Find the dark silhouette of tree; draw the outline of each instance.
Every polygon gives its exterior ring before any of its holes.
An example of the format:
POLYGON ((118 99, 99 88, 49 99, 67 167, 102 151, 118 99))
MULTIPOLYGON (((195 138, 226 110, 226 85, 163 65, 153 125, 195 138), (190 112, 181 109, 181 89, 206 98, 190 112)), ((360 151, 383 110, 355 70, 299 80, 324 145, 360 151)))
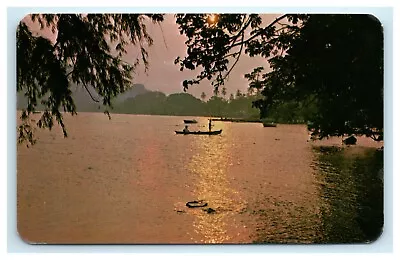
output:
POLYGON ((379 22, 371 16, 365 15, 311 15, 305 20, 299 36, 293 37, 290 47, 286 51, 288 55, 276 56, 270 59, 270 65, 274 71, 261 75, 266 79, 262 82, 264 99, 257 102, 256 106, 260 108, 263 115, 267 115, 269 110, 276 104, 287 101, 294 100, 303 104, 311 103, 316 109, 314 114, 310 118, 313 123, 314 135, 321 137, 364 134, 377 141, 383 139, 383 37, 382 28, 379 22))
MULTIPOLYGON (((100 103, 105 107, 111 107, 111 99, 121 93, 132 85, 132 73, 139 64, 143 64, 147 69, 148 63, 148 54, 146 48, 154 42, 147 32, 144 20, 150 20, 155 23, 163 21, 163 15, 155 14, 142 15, 138 14, 34 14, 29 16, 33 22, 39 23, 41 28, 49 28, 53 33, 57 32, 57 37, 54 43, 42 36, 33 34, 25 22, 21 21, 17 29, 17 92, 23 93, 27 98, 27 107, 21 110, 21 123, 18 128, 18 141, 22 142, 26 140, 32 144, 35 142, 33 132, 35 127, 52 129, 55 120, 61 127, 65 137, 67 133, 60 110, 75 115, 76 110, 70 87, 71 83, 79 85, 86 90, 94 102, 100 103), (122 60, 129 44, 137 45, 139 57, 131 63, 122 60), (35 110, 40 103, 45 108, 35 126, 31 124, 29 117, 35 110), (91 92, 89 88, 94 89, 95 93, 91 92)), ((105 113, 109 115, 106 109, 105 113)))
POLYGON ((254 95, 255 91, 254 88, 248 87, 247 90, 247 95, 250 96, 254 95))
POLYGON ((229 99, 230 102, 234 100, 235 99, 233 93, 231 93, 229 99))
POLYGON ((214 88, 213 93, 213 95, 217 97, 219 94, 219 89, 218 88, 214 88))
POLYGON ((256 93, 256 95, 260 94, 260 93, 263 88, 263 86, 261 78, 262 75, 260 75, 264 68, 262 67, 257 67, 250 73, 248 73, 244 75, 246 79, 248 79, 250 82, 248 89, 248 93, 251 95, 255 93, 256 93))
POLYGON ((220 14, 217 22, 212 27, 204 26, 205 14, 177 14, 177 22, 181 33, 187 36, 187 55, 176 59, 182 70, 200 68, 197 78, 183 81, 184 89, 205 79, 210 80, 213 86, 218 89, 224 83, 242 55, 261 56, 268 60, 272 71, 266 74, 260 67, 247 75, 250 87, 260 90, 263 98, 253 103, 259 109, 262 117, 267 117, 271 111, 285 102, 293 101, 302 107, 313 106, 313 113, 307 116, 313 123, 314 134, 321 138, 329 136, 341 136, 345 134, 365 134, 376 140, 382 140, 383 136, 383 32, 379 21, 370 15, 342 15, 323 15, 283 14, 266 26, 262 24, 262 16, 255 14, 220 14))
POLYGON ((237 89, 236 94, 236 98, 239 98, 243 96, 242 91, 241 93, 240 89, 237 89))
POLYGON ((206 98, 206 96, 205 92, 202 92, 201 94, 201 98, 203 101, 204 102, 206 98))
POLYGON ((208 111, 207 111, 210 116, 214 116, 218 117, 222 116, 225 105, 224 101, 222 98, 215 95, 214 94, 207 102, 206 107, 208 111))
POLYGON ((221 91, 221 95, 222 93, 224 100, 226 95, 227 95, 226 88, 227 87, 223 87, 221 91))

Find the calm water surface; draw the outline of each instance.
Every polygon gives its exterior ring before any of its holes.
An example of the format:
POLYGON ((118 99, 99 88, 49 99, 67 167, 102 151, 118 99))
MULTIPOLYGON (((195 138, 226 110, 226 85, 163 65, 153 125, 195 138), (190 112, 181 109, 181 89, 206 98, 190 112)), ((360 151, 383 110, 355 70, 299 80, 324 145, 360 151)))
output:
MULTIPOLYGON (((214 129, 223 129, 221 136, 191 136, 175 135, 174 130, 182 130, 184 117, 113 115, 111 122, 104 114, 80 113, 77 117, 65 117, 69 137, 64 139, 59 129, 37 132, 38 143, 32 147, 18 146, 17 169, 18 230, 23 239, 29 242, 50 243, 317 243, 366 241, 364 224, 372 222, 381 227, 383 216, 380 209, 370 205, 383 204, 382 185, 374 187, 368 196, 359 194, 358 177, 354 177, 354 163, 360 164, 361 174, 372 171, 372 175, 363 179, 366 184, 372 177, 379 183, 375 173, 382 169, 382 158, 372 166, 366 165, 362 159, 376 149, 368 149, 361 146, 382 146, 366 139, 360 139, 358 147, 325 151, 318 148, 322 145, 340 145, 340 139, 333 139, 316 144, 307 142, 308 132, 304 125, 280 125, 275 128, 264 128, 261 124, 214 122, 214 129), (203 199, 215 213, 207 213, 201 208, 186 208, 185 202, 203 199), (337 235, 338 228, 342 228, 350 236, 337 235), (333 179, 341 172, 345 172, 347 177, 333 179), (355 185, 349 185, 350 178, 355 185)), ((198 124, 189 126, 191 130, 207 130, 207 118, 197 118, 198 124)), ((372 156, 367 162, 375 161, 372 156)))

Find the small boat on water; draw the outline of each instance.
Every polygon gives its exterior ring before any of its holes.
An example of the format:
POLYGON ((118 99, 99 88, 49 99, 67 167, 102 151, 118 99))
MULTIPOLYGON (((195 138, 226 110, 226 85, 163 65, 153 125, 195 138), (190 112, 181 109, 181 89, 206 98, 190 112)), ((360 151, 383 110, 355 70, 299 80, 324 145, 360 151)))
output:
POLYGON ((191 201, 186 203, 186 206, 190 208, 204 207, 208 205, 208 203, 203 201, 204 200, 201 200, 197 201, 191 201))
POLYGON ((263 126, 266 127, 276 127, 277 125, 275 123, 263 122, 263 126))
POLYGON ((193 124, 197 123, 197 120, 193 119, 189 120, 183 120, 185 124, 193 124))
POLYGON ((212 131, 197 131, 189 132, 179 131, 175 131, 176 134, 193 135, 216 135, 221 134, 222 130, 221 128, 220 130, 212 131))

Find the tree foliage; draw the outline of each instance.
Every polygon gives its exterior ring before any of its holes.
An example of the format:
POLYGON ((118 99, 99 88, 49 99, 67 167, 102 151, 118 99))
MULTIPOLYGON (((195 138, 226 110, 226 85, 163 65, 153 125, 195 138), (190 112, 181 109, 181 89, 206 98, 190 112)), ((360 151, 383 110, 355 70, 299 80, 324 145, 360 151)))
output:
MULTIPOLYGON (((257 98, 254 96, 245 96, 243 95, 235 99, 227 100, 221 97, 213 96, 207 101, 198 99, 195 97, 187 93, 177 93, 168 95, 168 96, 161 92, 155 91, 150 91, 143 94, 140 94, 132 98, 129 98, 122 102, 116 102, 112 111, 117 113, 136 114, 163 115, 190 116, 201 116, 226 117, 252 119, 257 119, 259 115, 258 109, 252 107, 252 102, 257 98)), ((286 118, 285 116, 278 113, 276 115, 282 118, 286 118)))
POLYGON ((210 24, 206 22, 210 14, 176 14, 176 21, 179 26, 180 33, 187 36, 187 56, 176 58, 175 63, 180 65, 181 70, 187 69, 192 70, 198 67, 202 69, 196 78, 184 81, 183 85, 185 89, 190 85, 197 84, 203 79, 211 80, 214 87, 218 89, 225 82, 231 71, 236 64, 243 52, 250 56, 261 55, 265 57, 269 57, 272 51, 276 51, 279 48, 287 45, 287 39, 289 34, 298 31, 298 26, 287 26, 278 30, 276 28, 276 24, 281 20, 286 18, 294 23, 298 22, 299 17, 304 17, 301 15, 282 15, 266 27, 262 27, 262 19, 260 15, 256 14, 219 14, 216 24, 210 24))
POLYGON ((180 64, 181 70, 201 67, 199 75, 195 78, 183 82, 184 89, 205 79, 211 80, 215 88, 223 85, 242 54, 265 57, 268 61, 272 71, 265 71, 261 66, 246 75, 250 88, 260 90, 263 98, 253 103, 260 109, 261 117, 267 117, 277 107, 285 103, 293 101, 304 108, 310 105, 316 109, 310 109, 309 120, 313 122, 313 133, 321 138, 331 136, 340 136, 346 134, 365 134, 376 140, 381 140, 383 136, 383 32, 379 21, 370 15, 302 15, 285 14, 278 17, 268 25, 263 25, 262 16, 254 14, 220 14, 217 22, 211 26, 204 21, 207 15, 199 14, 178 14, 177 19, 181 34, 187 35, 187 55, 175 61, 180 64))
POLYGON ((138 65, 143 63, 146 68, 148 64, 148 54, 146 48, 153 43, 152 38, 147 34, 145 19, 150 20, 155 23, 163 21, 163 15, 155 14, 86 14, 34 14, 29 16, 32 21, 40 24, 41 29, 48 28, 57 35, 55 43, 41 35, 34 35, 29 27, 25 22, 21 21, 17 29, 17 91, 23 93, 27 98, 27 107, 21 111, 21 123, 18 128, 18 142, 27 141, 34 143, 33 131, 35 127, 52 129, 55 120, 61 127, 65 137, 67 134, 61 111, 76 114, 76 110, 73 98, 71 96, 70 83, 81 85, 90 95, 94 102, 100 102, 107 107, 111 107, 111 99, 131 86, 133 73, 138 65), (132 62, 123 60, 128 45, 138 45, 138 58, 132 62), (32 125, 29 116, 34 112, 39 103, 44 106, 44 110, 36 124, 32 125), (96 93, 91 93, 88 86, 92 86, 96 93))

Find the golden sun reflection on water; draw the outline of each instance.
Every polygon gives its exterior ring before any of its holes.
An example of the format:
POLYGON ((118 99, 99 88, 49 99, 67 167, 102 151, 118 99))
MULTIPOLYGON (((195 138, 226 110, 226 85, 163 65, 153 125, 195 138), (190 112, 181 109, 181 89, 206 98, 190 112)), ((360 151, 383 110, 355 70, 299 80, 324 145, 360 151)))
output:
POLYGON ((194 155, 187 166, 188 170, 195 176, 196 182, 193 192, 194 198, 200 200, 205 200, 209 205, 204 208, 197 208, 188 210, 196 217, 193 224, 195 235, 201 239, 192 238, 195 243, 228 243, 233 241, 237 242, 237 238, 231 235, 236 234, 240 237, 240 233, 244 227, 239 225, 232 218, 245 207, 245 202, 241 199, 239 194, 231 187, 227 173, 227 168, 230 163, 230 159, 228 147, 225 139, 220 136, 203 136, 200 138, 193 139, 200 152, 194 155), (205 210, 211 208, 216 211, 208 214, 205 210))

